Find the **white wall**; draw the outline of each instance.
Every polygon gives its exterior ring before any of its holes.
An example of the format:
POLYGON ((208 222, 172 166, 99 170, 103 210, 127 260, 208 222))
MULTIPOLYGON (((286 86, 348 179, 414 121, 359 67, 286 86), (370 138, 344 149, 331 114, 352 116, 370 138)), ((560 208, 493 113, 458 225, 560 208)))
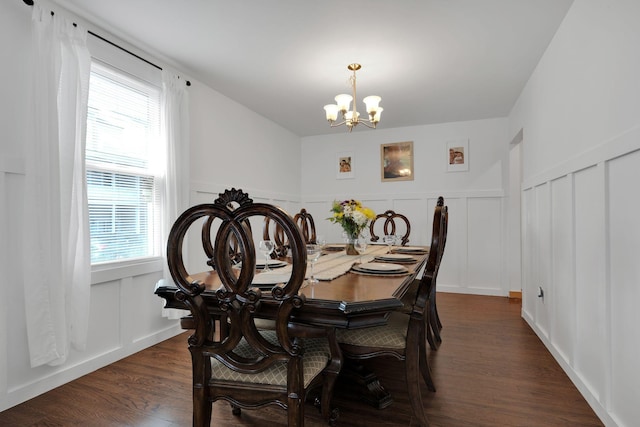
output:
POLYGON ((638 399, 640 392, 640 317, 637 302, 640 298, 640 270, 636 257, 640 251, 640 203, 637 186, 640 181, 640 56, 637 49, 640 44, 640 3, 635 0, 581 0, 575 2, 516 104, 509 118, 510 136, 523 129, 522 151, 524 176, 523 193, 523 315, 576 384, 607 426, 634 426, 640 418, 638 399), (544 288, 544 298, 537 298, 538 286, 544 288))
POLYGON ((302 141, 302 204, 314 217, 318 233, 324 234, 329 241, 340 241, 341 227, 326 221, 333 200, 356 198, 379 213, 392 209, 407 216, 411 223, 410 244, 426 245, 430 243, 433 212, 438 195, 443 195, 449 208, 450 224, 447 246, 439 276, 438 289, 442 291, 495 295, 507 295, 509 289, 506 259, 506 231, 504 182, 508 163, 507 119, 494 119, 392 129, 348 133, 343 129, 327 136, 305 137, 302 141), (382 182, 380 170, 380 144, 414 141, 414 181, 382 182), (446 172, 448 157, 447 140, 469 140, 469 172, 446 172), (337 156, 340 152, 353 152, 354 179, 336 179, 337 156))
MULTIPOLYGON (((0 56, 6 59, 0 69, 0 236, 0 320, 0 411, 33 397, 181 332, 177 322, 161 317, 162 300, 153 294, 155 283, 161 278, 162 260, 93 272, 92 279, 88 349, 82 353, 73 351, 63 366, 30 368, 27 345, 23 287, 24 280, 35 280, 19 267, 21 263, 22 193, 24 174, 23 148, 30 124, 29 98, 30 94, 30 59, 31 51, 30 8, 19 1, 3 1, 0 5, 0 56)), ((298 209, 300 190, 299 158, 300 154, 299 138, 289 132, 192 79, 192 85, 189 89, 191 116, 191 203, 210 202, 227 187, 241 187, 257 200, 270 200, 291 210, 298 209)), ((154 60, 149 54, 143 54, 147 59, 154 60)))

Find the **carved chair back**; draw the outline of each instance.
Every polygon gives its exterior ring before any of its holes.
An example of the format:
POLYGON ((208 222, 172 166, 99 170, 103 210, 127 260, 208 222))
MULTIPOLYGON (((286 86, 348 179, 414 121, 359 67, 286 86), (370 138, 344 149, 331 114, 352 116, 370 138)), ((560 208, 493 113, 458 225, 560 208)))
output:
POLYGON ((311 214, 307 212, 305 208, 302 208, 300 212, 296 213, 294 217, 294 220, 298 225, 306 242, 309 244, 317 244, 316 228, 313 218, 311 214))
POLYGON ((401 241, 400 245, 405 246, 409 241, 409 237, 411 229, 410 222, 407 217, 392 210, 388 210, 383 213, 377 215, 375 219, 371 221, 369 229, 372 242, 377 242, 382 236, 389 235, 395 235, 399 237, 401 241), (377 229, 380 235, 376 234, 377 229))

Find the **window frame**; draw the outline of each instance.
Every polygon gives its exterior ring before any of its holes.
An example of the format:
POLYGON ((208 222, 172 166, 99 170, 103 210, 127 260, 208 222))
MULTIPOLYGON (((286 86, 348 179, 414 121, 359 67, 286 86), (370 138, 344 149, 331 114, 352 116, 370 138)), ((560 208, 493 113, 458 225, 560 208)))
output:
MULTIPOLYGON (((111 69, 115 72, 138 80, 144 84, 149 84, 158 88, 159 93, 162 89, 162 77, 160 69, 136 58, 128 53, 121 50, 98 38, 89 38, 87 42, 91 55, 92 64, 97 63, 111 69)), ((96 284, 151 273, 162 272, 164 261, 163 246, 161 241, 159 254, 145 257, 117 260, 101 263, 91 264, 92 277, 91 284, 96 284)), ((156 192, 161 198, 159 206, 162 210, 165 203, 162 173, 155 173, 157 187, 156 192)), ((127 173, 126 167, 121 171, 127 173)), ((160 221, 162 221, 162 215, 160 211, 160 221)), ((166 165, 161 166, 166 171, 166 165)))

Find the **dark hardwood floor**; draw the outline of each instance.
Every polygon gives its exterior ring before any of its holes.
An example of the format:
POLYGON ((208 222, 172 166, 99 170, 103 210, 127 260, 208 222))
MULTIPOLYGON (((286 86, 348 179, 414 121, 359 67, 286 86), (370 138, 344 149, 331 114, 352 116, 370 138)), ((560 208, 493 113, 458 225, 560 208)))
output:
MULTIPOLYGON (((543 345, 520 316, 520 305, 504 298, 438 293, 438 305, 443 325, 443 343, 439 350, 430 354, 437 393, 431 393, 423 386, 423 397, 427 415, 433 426, 603 426, 601 422, 543 345)), ((191 424, 191 383, 190 362, 185 333, 0 413, 0 426, 147 426, 151 427, 186 426, 191 424)), ((367 366, 376 371, 384 384, 394 397, 394 403, 386 409, 376 410, 359 400, 360 390, 357 385, 343 379, 338 383, 334 404, 340 408, 339 426, 363 426, 372 427, 415 426, 404 386, 401 362, 386 358, 369 362, 367 366)), ((275 407, 243 412, 240 417, 234 417, 228 404, 220 402, 214 404, 213 426, 286 426, 285 411, 275 407)), ((308 403, 306 411, 308 427, 324 425, 315 408, 308 403)))

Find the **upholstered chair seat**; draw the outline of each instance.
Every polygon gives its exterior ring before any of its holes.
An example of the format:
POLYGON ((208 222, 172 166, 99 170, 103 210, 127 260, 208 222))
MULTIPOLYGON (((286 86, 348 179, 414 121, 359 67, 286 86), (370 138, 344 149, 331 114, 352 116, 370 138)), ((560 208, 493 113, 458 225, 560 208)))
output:
POLYGON ((394 349, 404 349, 406 345, 406 338, 409 321, 409 315, 401 312, 392 312, 386 325, 360 329, 340 329, 336 330, 336 334, 338 341, 342 344, 364 347, 372 347, 394 349))
MULTIPOLYGON (((212 370, 211 379, 215 381, 221 380, 226 381, 241 382, 282 386, 286 386, 287 382, 287 366, 286 362, 276 364, 257 374, 247 374, 232 370, 227 367, 215 358, 211 358, 211 364, 212 370)), ((305 350, 302 358, 304 387, 308 387, 312 380, 322 373, 327 366, 331 358, 329 345, 326 339, 320 338, 308 338, 303 340, 303 346, 305 350)), ((248 358, 256 357, 258 354, 243 338, 234 351, 237 355, 248 358)), ((278 344, 277 336, 275 331, 264 331, 260 334, 268 341, 274 345, 278 344)))

